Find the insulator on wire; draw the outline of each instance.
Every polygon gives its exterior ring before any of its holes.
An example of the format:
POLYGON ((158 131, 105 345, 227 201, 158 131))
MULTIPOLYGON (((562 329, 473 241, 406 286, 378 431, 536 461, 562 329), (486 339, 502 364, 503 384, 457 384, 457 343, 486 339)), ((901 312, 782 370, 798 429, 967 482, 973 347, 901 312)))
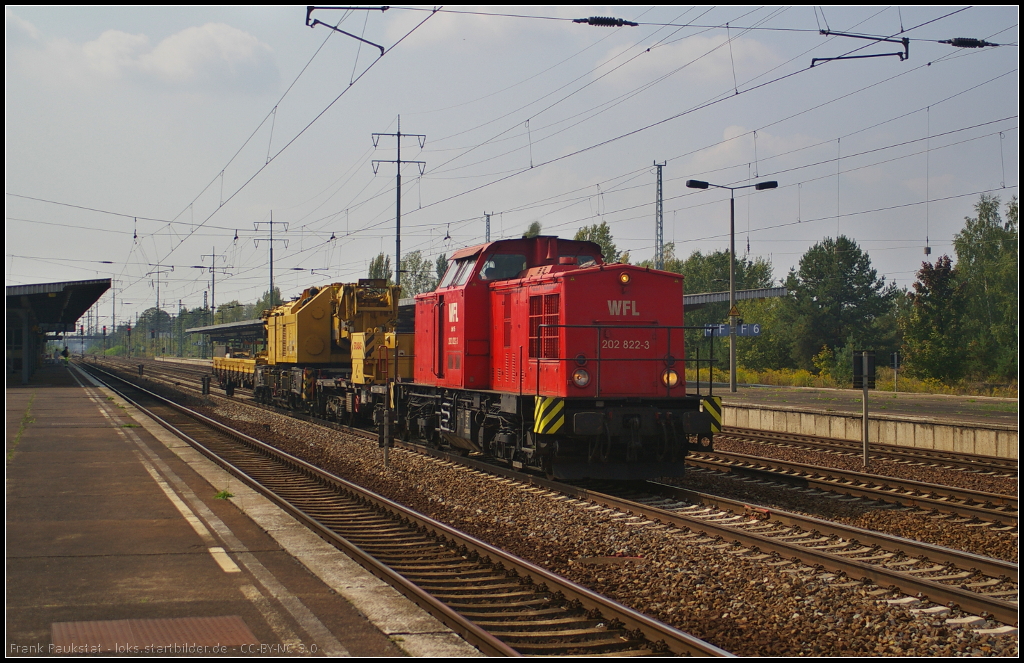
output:
POLYGON ((938 43, 948 44, 960 48, 978 48, 996 46, 1000 45, 983 40, 972 38, 954 38, 949 40, 939 41, 938 43))
POLYGON ((593 26, 607 27, 638 26, 638 23, 633 22, 618 18, 611 17, 607 17, 591 16, 593 17, 586 18, 574 19, 573 22, 578 23, 586 23, 593 26))

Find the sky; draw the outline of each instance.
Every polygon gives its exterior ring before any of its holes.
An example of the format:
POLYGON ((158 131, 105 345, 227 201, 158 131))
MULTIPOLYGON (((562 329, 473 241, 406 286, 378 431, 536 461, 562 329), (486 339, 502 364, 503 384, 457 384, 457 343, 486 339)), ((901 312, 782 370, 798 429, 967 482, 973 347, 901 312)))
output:
POLYGON ((813 244, 842 233, 860 244, 886 282, 909 288, 922 261, 953 253, 952 241, 984 192, 1008 202, 1018 188, 1018 7, 480 7, 314 10, 308 27, 305 7, 5 7, 5 282, 10 285, 111 278, 115 287, 97 303, 99 325, 159 305, 169 311, 231 301, 254 302, 269 289, 271 246, 275 284, 288 299, 309 286, 364 278, 374 255, 395 253, 397 132, 401 135, 401 248, 430 258, 483 242, 489 212, 491 240, 518 237, 536 220, 544 233, 570 238, 582 227, 607 222, 617 245, 636 262, 654 256, 657 167, 662 163, 664 238, 678 257, 729 249, 729 190, 686 188, 692 178, 731 188, 777 180, 777 190, 735 190, 736 256, 769 259, 779 281, 813 244), (639 24, 608 27, 572 21, 595 15, 639 24), (955 38, 983 39, 998 46, 960 48, 939 42, 955 38))

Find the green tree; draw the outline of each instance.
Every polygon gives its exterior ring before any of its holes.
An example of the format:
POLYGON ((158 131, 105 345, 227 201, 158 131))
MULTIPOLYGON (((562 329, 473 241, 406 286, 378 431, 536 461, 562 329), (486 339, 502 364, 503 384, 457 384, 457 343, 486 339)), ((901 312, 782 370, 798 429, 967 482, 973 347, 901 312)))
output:
POLYGON ((423 257, 422 252, 418 250, 409 253, 403 258, 401 266, 402 272, 401 282, 402 288, 402 297, 412 297, 423 292, 433 291, 436 287, 438 281, 435 277, 436 264, 423 257))
POLYGON ((159 354, 166 354, 168 344, 172 329, 171 316, 165 311, 152 306, 143 312, 138 318, 136 328, 133 332, 133 354, 153 356, 159 354))
MULTIPOLYGON (((172 345, 175 349, 175 354, 186 357, 198 357, 202 355, 204 336, 199 334, 185 334, 186 330, 193 328, 206 326, 210 324, 210 311, 202 307, 197 307, 191 310, 181 307, 172 321, 172 345)), ((132 338, 132 346, 136 346, 136 331, 133 327, 132 338)))
POLYGON ((386 279, 390 286, 393 282, 391 275, 392 274, 390 260, 390 256, 386 256, 383 252, 374 257, 369 264, 368 278, 373 279, 386 279))
POLYGON ((629 253, 618 251, 612 236, 607 221, 600 224, 596 224, 580 228, 574 236, 574 240, 581 241, 591 241, 597 243, 601 248, 603 260, 607 263, 629 263, 629 253))
POLYGON ((1018 204, 1015 196, 1007 205, 1007 219, 1004 223, 999 214, 999 197, 983 194, 976 206, 977 217, 966 217, 964 229, 954 237, 954 246, 957 256, 956 268, 958 280, 962 283, 965 306, 963 325, 968 362, 967 371, 978 377, 995 376, 1012 379, 1017 373, 1019 335, 1017 278, 1018 264, 1018 204))
POLYGON ((824 347, 837 350, 850 342, 872 345, 877 339, 877 322, 890 311, 896 291, 894 284, 888 286, 871 266, 870 259, 854 241, 844 236, 837 239, 826 238, 809 249, 800 260, 799 269, 791 271, 787 279, 787 288, 794 293, 788 313, 792 342, 791 351, 793 361, 801 368, 814 369, 812 359, 824 347))
POLYGON ((237 322, 250 319, 246 317, 246 305, 241 304, 238 300, 234 300, 217 306, 216 323, 220 324, 233 322, 237 322))
MULTIPOLYGON (((729 291, 729 252, 723 250, 706 253, 695 251, 685 260, 680 262, 674 255, 674 244, 668 243, 665 253, 665 268, 671 271, 678 271, 685 276, 684 286, 686 294, 694 294, 729 291)), ((773 270, 770 262, 760 257, 752 259, 744 257, 736 259, 734 269, 735 290, 757 289, 771 287, 773 270)), ((700 309, 688 311, 685 320, 687 325, 709 325, 729 322, 729 302, 708 304, 700 309)), ((753 344, 764 345, 771 343, 772 332, 766 325, 766 320, 750 317, 754 310, 749 301, 737 302, 743 321, 761 323, 763 336, 756 338, 737 338, 737 363, 743 363, 743 351, 753 344)), ((714 353, 716 358, 723 361, 717 365, 725 369, 728 365, 729 337, 719 337, 713 340, 715 344, 714 353)), ((699 340, 696 333, 691 332, 692 340, 699 340)))
POLYGON ((437 256, 435 263, 435 271, 437 282, 440 282, 448 268, 448 260, 445 254, 443 253, 437 256))
POLYGON ((272 293, 266 290, 258 301, 254 304, 253 315, 248 319, 257 319, 261 317, 263 311, 271 309, 283 303, 280 288, 275 287, 272 293))
MULTIPOLYGON (((684 294, 697 294, 729 291, 729 251, 716 251, 705 254, 696 250, 685 260, 676 257, 674 243, 666 243, 664 249, 664 270, 682 274, 684 278, 684 294)), ((762 337, 738 339, 737 352, 737 363, 742 363, 743 349, 753 344, 759 344, 759 349, 747 357, 758 370, 778 365, 764 365, 774 353, 773 337, 766 327, 767 319, 758 317, 762 308, 766 311, 775 310, 770 306, 762 306, 746 301, 739 305, 745 321, 762 323, 762 337)), ((771 286, 773 270, 771 262, 759 257, 752 260, 745 257, 737 259, 734 270, 736 290, 767 288, 771 286)), ((689 331, 687 335, 688 355, 695 356, 697 347, 701 348, 701 358, 705 360, 710 354, 712 349, 709 344, 714 343, 714 354, 720 368, 727 365, 729 338, 718 337, 708 340, 700 331, 689 331)), ((686 326, 699 326, 728 323, 729 306, 726 302, 687 308, 684 319, 686 326)), ((645 260, 638 264, 643 267, 653 267, 653 260, 645 260)))
POLYGON ((919 377, 953 381, 961 378, 967 365, 961 328, 965 310, 964 286, 949 256, 942 256, 933 264, 924 262, 917 274, 917 280, 913 286, 914 292, 906 294, 911 305, 909 313, 901 319, 907 368, 911 374, 919 377))
POLYGON ((757 371, 795 367, 790 351, 791 335, 789 331, 789 320, 788 309, 790 302, 785 298, 775 298, 743 301, 741 312, 744 320, 748 323, 756 323, 760 325, 760 337, 740 337, 737 342, 737 363, 746 368, 757 371))
POLYGON ((529 225, 527 230, 523 233, 523 238, 531 238, 539 236, 541 233, 541 225, 539 221, 532 221, 529 225))

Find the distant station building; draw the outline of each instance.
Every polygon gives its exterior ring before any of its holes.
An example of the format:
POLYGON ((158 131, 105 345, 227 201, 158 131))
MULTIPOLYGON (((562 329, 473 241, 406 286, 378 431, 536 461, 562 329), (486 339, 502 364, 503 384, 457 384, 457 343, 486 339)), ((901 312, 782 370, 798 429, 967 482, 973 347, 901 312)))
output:
POLYGON ((32 374, 42 363, 47 340, 55 340, 75 331, 76 322, 111 286, 111 279, 91 280, 37 284, 6 287, 6 378, 8 385, 18 381, 27 385, 32 374))
MULTIPOLYGON (((721 303, 729 303, 731 294, 727 291, 719 292, 684 295, 684 304, 685 310, 690 311, 696 310, 712 304, 721 303)), ((737 302, 741 301, 785 297, 789 292, 786 287, 773 287, 767 288, 735 291, 735 298, 737 302)))
POLYGON ((190 328, 184 331, 188 334, 202 334, 208 337, 213 357, 223 357, 228 353, 242 351, 248 356, 254 356, 262 347, 265 341, 265 327, 263 319, 257 319, 190 328))

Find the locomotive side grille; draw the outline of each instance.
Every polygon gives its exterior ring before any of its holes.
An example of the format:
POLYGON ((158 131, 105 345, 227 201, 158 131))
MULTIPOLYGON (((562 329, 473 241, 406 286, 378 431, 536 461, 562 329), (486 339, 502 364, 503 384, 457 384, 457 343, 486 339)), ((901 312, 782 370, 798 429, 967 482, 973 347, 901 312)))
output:
POLYGON ((542 330, 541 325, 559 325, 560 294, 552 294, 531 296, 529 304, 530 308, 529 324, 530 328, 530 358, 558 359, 558 349, 559 331, 557 327, 544 327, 542 330))
POLYGON ((504 322, 503 329, 503 344, 506 349, 511 346, 512 321, 511 318, 511 295, 505 294, 503 297, 504 322))

